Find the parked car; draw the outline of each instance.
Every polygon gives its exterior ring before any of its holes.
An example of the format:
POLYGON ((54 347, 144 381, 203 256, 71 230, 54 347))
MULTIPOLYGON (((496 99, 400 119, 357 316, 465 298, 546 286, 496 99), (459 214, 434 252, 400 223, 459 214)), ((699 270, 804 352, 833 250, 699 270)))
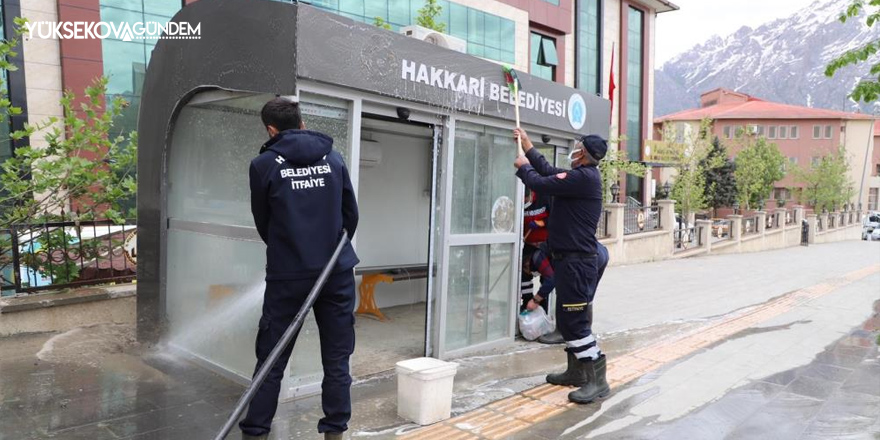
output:
POLYGON ((880 213, 876 212, 870 212, 866 217, 863 223, 862 240, 876 239, 880 239, 880 237, 874 238, 874 232, 880 230, 880 213))
POLYGON ((694 224, 690 223, 686 223, 680 214, 675 214, 675 229, 692 229, 694 228, 694 224))
POLYGON ((873 241, 880 241, 880 228, 875 228, 872 232, 870 236, 870 240, 873 241))

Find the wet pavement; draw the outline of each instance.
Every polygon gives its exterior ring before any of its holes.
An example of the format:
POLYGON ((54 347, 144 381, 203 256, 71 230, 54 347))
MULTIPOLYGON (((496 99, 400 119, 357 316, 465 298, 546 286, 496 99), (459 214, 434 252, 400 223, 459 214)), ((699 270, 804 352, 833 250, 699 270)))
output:
MULTIPOLYGON (((515 434, 509 438, 533 439, 578 438, 621 439, 880 439, 880 349, 877 344, 880 333, 880 300, 877 300, 873 317, 818 353, 810 363, 755 380, 714 396, 710 403, 686 410, 685 414, 668 416, 670 400, 698 402, 705 384, 698 377, 667 392, 663 379, 688 362, 699 359, 700 354, 642 377, 628 385, 616 390, 614 396, 600 403, 582 406, 515 434), (654 410, 647 410, 651 401, 655 401, 654 410), (656 405, 667 406, 665 412, 656 405)), ((717 370, 724 370, 727 365, 716 365, 717 370)))
MULTIPOLYGON (((873 243, 847 242, 755 254, 703 258, 611 268, 600 289, 606 296, 597 318, 601 344, 608 356, 612 395, 600 403, 578 406, 565 403, 566 389, 556 390, 544 385, 543 376, 564 364, 564 353, 558 348, 523 342, 479 356, 462 359, 455 384, 453 419, 442 424, 463 438, 598 438, 619 439, 812 438, 880 439, 880 353, 877 346, 880 321, 880 248, 873 243)), ((76 329, 62 334, 34 334, 0 339, 0 439, 212 439, 243 388, 168 352, 137 346, 130 327, 110 325, 76 329)), ((391 373, 359 379, 353 388, 354 409, 350 438, 441 438, 396 416, 396 381, 391 373)), ((272 439, 315 439, 321 401, 314 397, 281 404, 273 429, 272 439)))

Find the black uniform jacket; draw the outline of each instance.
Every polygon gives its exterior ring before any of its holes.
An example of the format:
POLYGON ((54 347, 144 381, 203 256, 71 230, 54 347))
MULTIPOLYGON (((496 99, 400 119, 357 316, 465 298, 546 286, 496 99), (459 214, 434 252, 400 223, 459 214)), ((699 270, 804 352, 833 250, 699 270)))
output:
POLYGON ((553 205, 548 222, 549 235, 548 242, 551 251, 555 253, 573 252, 595 254, 597 250, 597 240, 595 236, 603 205, 601 175, 596 166, 581 166, 569 171, 551 166, 536 148, 532 148, 526 155, 531 165, 524 165, 517 171, 517 175, 527 187, 544 195, 553 197, 553 205))
MULTIPOLYGON (((269 140, 263 147, 259 156, 252 160, 250 168, 251 209, 258 232, 267 246, 266 281, 316 278, 329 260, 339 241, 344 227, 350 237, 354 235, 358 221, 358 209, 349 175, 341 155, 332 149, 333 139, 323 133, 305 130, 285 130, 269 140)), ((349 243, 343 250, 333 272, 349 271, 360 262, 349 243)))

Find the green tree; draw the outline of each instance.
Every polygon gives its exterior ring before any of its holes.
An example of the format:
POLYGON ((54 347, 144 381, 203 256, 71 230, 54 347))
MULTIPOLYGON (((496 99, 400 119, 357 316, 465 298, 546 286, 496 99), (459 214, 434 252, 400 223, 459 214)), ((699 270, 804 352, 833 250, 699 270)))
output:
POLYGON ((708 157, 712 147, 710 137, 712 121, 708 119, 703 119, 696 131, 686 125, 678 128, 669 122, 663 126, 663 134, 664 144, 655 146, 655 154, 665 157, 676 170, 676 174, 670 197, 676 201, 676 211, 680 213, 685 217, 692 213, 706 209, 707 205, 706 182, 706 166, 717 166, 715 158, 711 164, 708 157))
MULTIPOLYGON (((106 102, 107 78, 98 78, 86 91, 81 101, 70 90, 66 91, 61 101, 63 119, 53 118, 34 124, 26 124, 24 129, 11 133, 11 139, 20 140, 41 133, 47 143, 46 147, 20 146, 15 149, 13 157, 0 164, 0 207, 0 229, 7 229, 15 225, 20 237, 29 237, 27 226, 62 220, 73 221, 107 218, 117 223, 136 216, 135 208, 125 209, 125 202, 136 197, 136 175, 137 136, 135 132, 121 134, 115 124, 128 104, 119 96, 106 102), (76 201, 77 211, 64 213, 71 201, 76 201)), ((25 246, 46 250, 61 249, 77 240, 70 230, 57 228, 39 236, 25 246)), ((80 267, 72 263, 46 266, 45 259, 26 260, 24 264, 56 279, 74 280, 80 267)), ((16 19, 16 38, 0 41, 0 69, 15 70, 9 59, 13 55, 25 20, 16 19)), ((11 235, 0 236, 0 273, 11 264, 11 235)), ((11 105, 0 82, 0 121, 8 120, 9 116, 21 113, 21 109, 11 105)), ((88 243, 81 243, 87 252, 91 251, 88 243)), ((3 279, 3 284, 12 283, 10 279, 3 279)))
POLYGON ((137 187, 134 175, 136 167, 137 136, 135 132, 114 135, 114 123, 128 103, 118 96, 105 105, 107 78, 99 78, 85 90, 84 100, 76 107, 76 96, 69 90, 62 97, 63 119, 51 118, 46 122, 27 126, 24 130, 11 134, 14 139, 33 136, 36 131, 47 130, 44 136, 48 145, 44 148, 28 146, 16 148, 14 156, 3 163, 0 177, 5 193, 0 198, 0 204, 7 206, 0 217, 5 224, 22 223, 46 220, 47 213, 60 212, 72 199, 78 202, 80 219, 104 217, 120 222, 137 214, 133 208, 126 211, 121 204, 125 199, 134 196, 137 187))
MULTIPOLYGON (((880 50, 880 39, 874 39, 858 47, 848 50, 834 59, 826 66, 825 75, 830 78, 839 70, 847 66, 856 65, 867 62, 869 67, 862 80, 855 86, 850 95, 853 100, 859 102, 872 103, 880 99, 880 59, 877 55, 880 50)), ((844 13, 840 15, 839 20, 843 23, 851 19, 856 19, 864 12, 866 16, 865 20, 868 27, 873 27, 880 19, 880 0, 853 0, 844 13)))
POLYGON ((438 4, 438 0, 425 0, 425 4, 422 8, 418 10, 418 15, 416 18, 416 24, 425 28, 431 29, 441 33, 445 32, 446 24, 438 21, 438 19, 442 12, 442 6, 438 4))
POLYGON ((814 205, 815 209, 820 210, 825 209, 831 211, 838 208, 842 208, 845 204, 850 202, 855 194, 854 185, 849 175, 851 167, 845 148, 841 147, 833 154, 824 156, 814 165, 808 168, 798 167, 792 170, 796 180, 804 185, 801 197, 802 201, 814 205))
POLYGON ((392 29, 391 24, 385 21, 382 17, 378 16, 374 17, 374 26, 387 30, 391 30, 392 29))
POLYGON ((747 144, 738 154, 735 161, 735 177, 737 185, 738 197, 741 206, 745 209, 752 209, 758 206, 760 202, 769 196, 776 182, 782 179, 785 175, 783 166, 786 159, 774 143, 768 143, 764 137, 759 137, 755 140, 751 138, 742 138, 747 144))
POLYGON ((609 148, 605 156, 598 166, 602 177, 603 187, 604 202, 607 203, 611 202, 611 186, 619 181, 621 173, 633 175, 641 177, 645 175, 647 167, 641 163, 628 160, 626 152, 622 151, 618 148, 619 142, 626 139, 625 135, 618 138, 613 138, 609 140, 609 148))
POLYGON ((705 171, 705 188, 706 202, 707 206, 712 208, 716 217, 718 208, 732 206, 737 199, 737 189, 735 175, 735 164, 728 156, 727 150, 721 143, 718 137, 714 137, 712 147, 706 159, 701 162, 701 165, 705 171))
POLYGON ((692 213, 703 210, 707 207, 705 191, 706 180, 704 170, 699 167, 692 168, 689 166, 683 166, 676 177, 671 190, 670 198, 676 201, 675 209, 682 215, 682 218, 686 218, 692 213))

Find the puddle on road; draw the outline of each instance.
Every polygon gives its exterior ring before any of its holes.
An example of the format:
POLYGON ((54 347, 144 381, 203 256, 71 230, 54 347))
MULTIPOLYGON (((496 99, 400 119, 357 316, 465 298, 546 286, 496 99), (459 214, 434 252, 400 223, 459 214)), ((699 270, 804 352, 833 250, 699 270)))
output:
POLYGON ((38 361, 92 368, 101 372, 119 374, 131 380, 152 381, 168 381, 167 375, 144 363, 137 340, 134 326, 126 324, 102 324, 94 326, 80 327, 53 336, 43 343, 42 347, 35 355, 38 361))
MULTIPOLYGON (((811 415, 800 417, 808 419, 822 408, 845 408, 826 417, 819 414, 810 428, 826 439, 855 434, 862 435, 877 427, 876 412, 880 407, 880 381, 876 381, 876 371, 880 371, 880 348, 878 344, 880 325, 880 299, 873 303, 874 314, 859 327, 839 331, 829 328, 813 333, 813 342, 805 335, 800 345, 786 355, 772 356, 759 352, 762 346, 772 345, 800 326, 809 335, 811 320, 800 320, 777 326, 748 328, 675 364, 647 374, 617 391, 587 418, 572 424, 565 432, 584 438, 615 438, 630 436, 675 435, 669 438, 721 438, 738 428, 731 421, 740 416, 738 423, 747 423, 744 414, 766 405, 775 398, 774 404, 794 413, 811 415), (840 385, 851 372, 865 382, 849 389, 840 385), (851 402, 853 396, 840 397, 837 393, 848 393, 854 390, 865 402, 851 402), (815 342, 816 338, 828 339, 829 335, 838 338, 827 343, 815 342), (873 414, 857 414, 866 409, 873 414), (829 404, 821 407, 826 398, 829 404), (810 358, 802 362, 806 354, 810 358)), ((787 417, 775 421, 782 425, 791 424, 787 417)))

